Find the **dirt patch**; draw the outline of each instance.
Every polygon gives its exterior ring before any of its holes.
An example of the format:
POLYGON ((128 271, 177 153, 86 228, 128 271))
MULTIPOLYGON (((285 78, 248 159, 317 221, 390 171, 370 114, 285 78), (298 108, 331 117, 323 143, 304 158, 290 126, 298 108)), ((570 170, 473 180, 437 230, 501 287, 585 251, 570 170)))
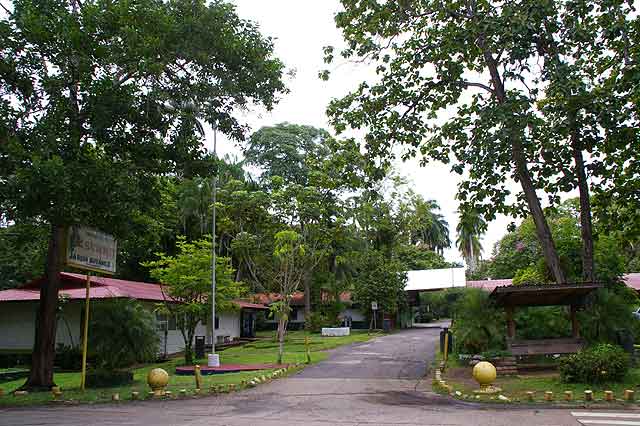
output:
POLYGON ((371 395, 363 395, 361 399, 378 404, 384 405, 403 406, 421 406, 436 405, 441 406, 464 405, 464 403, 451 398, 433 393, 427 393, 412 391, 389 391, 387 392, 382 392, 371 395))

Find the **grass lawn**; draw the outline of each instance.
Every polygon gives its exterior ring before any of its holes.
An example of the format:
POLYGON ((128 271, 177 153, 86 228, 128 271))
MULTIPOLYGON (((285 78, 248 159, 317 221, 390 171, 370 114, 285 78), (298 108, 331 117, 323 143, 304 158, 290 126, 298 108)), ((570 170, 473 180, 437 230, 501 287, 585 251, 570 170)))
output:
MULTIPOLYGON (((131 399, 131 391, 139 391, 141 396, 146 398, 146 393, 150 390, 146 383, 146 376, 151 369, 161 367, 169 373, 170 379, 167 389, 176 394, 182 389, 186 389, 192 395, 195 387, 195 376, 178 376, 174 374, 176 366, 183 365, 183 358, 176 358, 161 364, 148 365, 134 370, 134 384, 122 387, 95 389, 88 389, 84 392, 80 392, 80 372, 56 373, 54 379, 63 392, 63 399, 67 401, 92 402, 110 401, 112 394, 119 393, 121 400, 131 399)), ((275 363, 277 359, 278 345, 273 338, 275 332, 262 332, 257 334, 264 339, 242 346, 229 348, 219 353, 221 363, 242 364, 267 363, 275 363)), ((366 331, 352 330, 351 336, 335 337, 323 337, 318 334, 310 334, 311 363, 325 359, 328 355, 325 351, 342 345, 365 341, 382 334, 376 333, 368 335, 366 331)), ((0 389, 4 390, 5 395, 0 397, 0 405, 32 405, 50 402, 53 398, 49 392, 34 393, 24 396, 15 397, 10 393, 24 384, 24 379, 0 383, 0 389)), ((306 363, 306 351, 304 342, 305 332, 301 331, 288 332, 285 345, 284 364, 306 363)), ((263 370, 259 371, 208 375, 203 376, 204 390, 207 391, 213 385, 239 384, 258 376, 270 374, 273 370, 263 370)), ((202 365, 206 365, 206 360, 197 360, 202 365)))
MULTIPOLYGON (((629 389, 640 393, 640 368, 632 368, 621 383, 609 383, 594 385, 577 383, 565 383, 560 381, 559 374, 553 371, 537 372, 514 376, 499 376, 494 384, 502 389, 501 394, 516 402, 527 402, 527 392, 534 391, 534 402, 544 402, 544 391, 552 391, 556 402, 564 402, 564 391, 572 391, 574 402, 584 403, 584 390, 592 390, 595 402, 604 402, 604 390, 610 390, 614 392, 614 398, 621 401, 625 390, 629 389)), ((452 362, 448 362, 446 370, 443 374, 443 379, 453 388, 453 392, 458 391, 462 394, 475 397, 473 391, 480 388, 472 377, 472 368, 461 366, 452 355, 452 362)), ((495 395, 491 396, 482 395, 480 401, 496 401, 495 395)), ((636 399, 640 399, 640 394, 636 399)))

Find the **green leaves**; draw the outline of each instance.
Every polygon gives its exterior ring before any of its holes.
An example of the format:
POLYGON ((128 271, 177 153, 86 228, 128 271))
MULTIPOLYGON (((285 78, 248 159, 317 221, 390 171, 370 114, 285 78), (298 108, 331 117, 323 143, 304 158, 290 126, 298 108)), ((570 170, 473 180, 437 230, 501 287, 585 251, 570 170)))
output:
POLYGON ((74 10, 66 2, 21 0, 14 3, 14 13, 4 18, 0 25, 7 42, 3 47, 3 57, 9 58, 0 69, 0 137, 11 142, 0 144, 0 159, 4 189, 0 195, 0 205, 16 219, 40 218, 56 224, 81 223, 95 226, 116 234, 124 234, 129 212, 147 206, 158 195, 148 181, 163 173, 193 175, 203 172, 198 166, 206 157, 200 138, 203 121, 236 139, 242 139, 245 129, 235 116, 235 108, 253 104, 271 108, 285 89, 281 79, 284 66, 273 55, 272 41, 259 33, 255 24, 239 18, 230 4, 180 1, 137 0, 133 2, 83 1, 74 10))

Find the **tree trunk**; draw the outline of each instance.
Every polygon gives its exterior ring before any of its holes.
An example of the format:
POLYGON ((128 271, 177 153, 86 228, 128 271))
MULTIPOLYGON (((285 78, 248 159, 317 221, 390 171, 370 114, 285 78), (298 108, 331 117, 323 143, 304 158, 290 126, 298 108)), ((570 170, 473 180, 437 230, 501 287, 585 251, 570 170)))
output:
MULTIPOLYGON (((512 131, 512 159, 515 165, 516 170, 516 174, 521 184, 527 203, 530 213, 533 218, 536 229, 537 236, 541 244, 545 261, 552 273, 556 282, 561 283, 566 282, 566 277, 562 268, 552 235, 537 195, 535 189, 528 167, 520 136, 516 131, 512 131)), ((497 62, 491 53, 485 47, 483 38, 479 38, 479 46, 483 51, 485 62, 490 73, 495 97, 499 104, 503 104, 507 101, 505 89, 498 68, 497 62)))
POLYGON ((311 312, 311 274, 306 270, 303 277, 304 297, 304 311, 305 321, 310 316, 311 312))
POLYGON ((60 273, 62 269, 62 252, 65 235, 65 228, 52 224, 46 264, 45 279, 40 288, 40 301, 36 321, 35 336, 30 373, 27 381, 22 388, 32 390, 43 389, 48 390, 55 385, 53 378, 57 321, 58 292, 60 284, 60 273))
POLYGON ((282 364, 283 360, 284 344, 284 339, 286 331, 286 319, 284 316, 280 316, 278 323, 278 340, 279 344, 277 364, 282 364))
POLYGON ((535 191, 535 187, 532 181, 519 139, 515 137, 513 142, 513 158, 516 165, 516 172, 521 184, 526 200, 536 228, 536 232, 541 245, 546 263, 553 275, 556 283, 566 283, 566 278, 555 245, 554 241, 539 200, 535 191))
POLYGON ((588 181, 587 179, 582 151, 579 140, 575 118, 575 112, 571 112, 569 118, 571 129, 571 143, 573 156, 575 164, 575 172, 578 184, 580 204, 580 213, 582 248, 582 267, 583 265, 582 277, 585 282, 595 282, 594 249, 591 210, 588 181))

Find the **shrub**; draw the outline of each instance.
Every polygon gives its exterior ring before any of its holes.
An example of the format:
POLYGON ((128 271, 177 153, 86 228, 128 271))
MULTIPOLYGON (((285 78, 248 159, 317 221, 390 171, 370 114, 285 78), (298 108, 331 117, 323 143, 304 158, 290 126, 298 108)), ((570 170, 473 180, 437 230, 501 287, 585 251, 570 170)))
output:
MULTIPOLYGON (((634 290, 622 285, 609 285, 608 287, 599 289, 588 296, 586 308, 580 312, 578 317, 581 329, 581 335, 590 343, 598 343, 602 342, 617 343, 617 334, 622 329, 626 329, 636 333, 638 320, 632 316, 632 311, 638 300, 634 290)), ((636 340, 640 334, 636 334, 636 340)))
POLYGON ((133 372, 129 371, 115 370, 116 371, 98 370, 88 371, 86 378, 86 386, 92 388, 114 387, 129 384, 133 382, 133 372))
POLYGON ((96 369, 101 370, 112 371, 122 368, 129 367, 138 362, 152 361, 157 354, 159 339, 156 333, 155 320, 151 312, 134 300, 107 300, 94 304, 90 321, 89 346, 96 359, 96 369))
POLYGON ((313 312, 305 318, 304 326, 304 330, 315 333, 320 332, 323 327, 330 327, 334 326, 334 322, 319 312, 313 312))
POLYGON ((59 343, 56 349, 55 358, 54 364, 63 370, 73 371, 77 371, 81 369, 82 365, 82 350, 80 347, 76 346, 65 345, 61 343, 59 343))
POLYGON ((565 382, 593 384, 607 382, 614 382, 622 380, 628 371, 630 361, 627 353, 619 346, 608 344, 599 344, 564 358, 560 360, 559 368, 561 380, 565 382))
POLYGON ((497 309, 489 298, 488 293, 482 290, 469 288, 464 291, 463 295, 454 307, 455 320, 452 329, 455 339, 457 352, 478 354, 490 350, 497 350, 504 349, 505 321, 501 310, 497 309))
POLYGON ((513 285, 522 285, 545 284, 546 280, 543 274, 539 272, 538 268, 531 266, 526 268, 518 270, 515 274, 512 281, 513 285))

